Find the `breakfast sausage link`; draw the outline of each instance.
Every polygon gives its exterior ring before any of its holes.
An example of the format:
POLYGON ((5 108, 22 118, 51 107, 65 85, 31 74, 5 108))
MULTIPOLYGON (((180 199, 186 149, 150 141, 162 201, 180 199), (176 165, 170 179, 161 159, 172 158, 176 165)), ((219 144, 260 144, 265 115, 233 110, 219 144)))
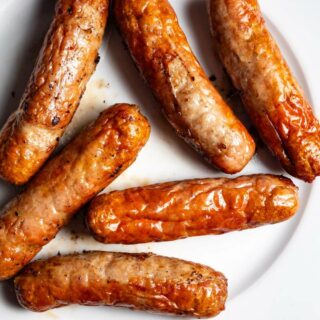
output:
POLYGON ((235 86, 241 93, 242 99, 250 117, 257 128, 261 136, 272 152, 280 161, 282 165, 290 174, 311 183, 320 173, 320 126, 312 111, 312 109, 301 88, 292 74, 277 45, 267 29, 256 0, 211 0, 209 8, 215 44, 221 60, 232 79, 235 86))
POLYGON ((172 182, 113 192, 99 196, 92 201, 87 216, 87 224, 98 241, 106 243, 113 243, 132 244, 156 241, 166 241, 200 235, 217 234, 257 227, 262 225, 277 223, 288 219, 297 211, 298 203, 297 187, 289 179, 268 175, 255 175, 242 177, 231 180, 222 178, 218 179, 211 179, 193 180, 178 182, 172 182))
POLYGON ((163 112, 177 133, 181 137, 198 151, 213 165, 227 173, 234 173, 242 170, 252 157, 255 150, 255 144, 245 128, 236 117, 217 91, 212 85, 192 52, 185 35, 180 27, 175 13, 167 0, 115 0, 114 5, 114 12, 116 20, 122 35, 125 40, 138 67, 162 106, 163 112))
POLYGON ((0 132, 0 177, 12 183, 19 185, 26 183, 40 168, 48 158, 58 144, 60 138, 63 134, 65 129, 70 122, 76 110, 87 83, 98 62, 98 50, 101 44, 107 19, 109 0, 58 0, 56 8, 56 14, 44 42, 35 67, 17 111, 12 114, 0 132))
POLYGON ((223 310, 227 296, 227 281, 223 275, 206 266, 177 259, 158 256, 151 254, 134 254, 99 252, 90 252, 81 255, 77 254, 59 257, 55 257, 45 261, 37 261, 28 266, 20 275, 15 278, 15 288, 19 301, 24 307, 34 311, 45 311, 49 309, 70 304, 121 306, 132 307, 136 309, 202 317, 215 316, 223 310))
POLYGON ((58 155, 47 163, 46 165, 22 193, 15 198, 4 208, 0 217, 0 280, 12 277, 38 253, 44 245, 54 238, 59 231, 83 205, 108 185, 134 161, 138 153, 149 137, 150 128, 147 120, 140 113, 136 106, 121 104, 113 107, 103 112, 96 121, 87 128, 58 155))

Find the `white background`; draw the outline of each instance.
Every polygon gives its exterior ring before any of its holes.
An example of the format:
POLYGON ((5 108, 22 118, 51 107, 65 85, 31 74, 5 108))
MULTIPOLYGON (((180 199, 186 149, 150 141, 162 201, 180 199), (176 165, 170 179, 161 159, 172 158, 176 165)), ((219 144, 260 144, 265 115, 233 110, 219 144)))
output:
MULTIPOLYGON (((131 246, 105 246, 94 241, 83 226, 83 214, 79 214, 65 230, 41 252, 40 256, 46 257, 54 255, 59 251, 63 253, 93 249, 138 252, 148 251, 204 263, 224 273, 229 280, 229 298, 226 310, 217 319, 277 320, 282 319, 320 319, 319 294, 320 281, 319 272, 320 268, 319 203, 317 198, 320 188, 319 181, 310 186, 295 180, 300 188, 301 211, 290 221, 279 225, 220 236, 201 237, 172 242, 131 246)), ((170 127, 162 117, 156 102, 139 77, 116 31, 110 24, 101 53, 101 61, 95 74, 90 82, 85 96, 64 140, 68 140, 83 125, 96 117, 99 111, 117 102, 137 102, 152 123, 152 137, 133 166, 108 189, 123 188, 157 182, 189 178, 222 176, 206 164, 200 158, 175 136, 170 127)), ((54 0, 0 0, 0 121, 2 125, 7 117, 17 106, 52 16, 54 0), (13 90, 16 96, 11 96, 13 90)), ((316 109, 316 114, 320 115, 320 9, 320 2, 315 0, 261 0, 261 5, 271 31, 278 41, 289 63, 316 109)), ((140 312, 102 307, 85 307, 73 306, 55 310, 42 314, 35 314, 24 310, 17 305, 10 281, 0 285, 0 319, 86 319, 91 316, 97 319, 162 319, 163 317, 140 312)), ((204 0, 171 0, 192 47, 208 75, 217 74, 218 65, 214 61, 204 0)), ((265 148, 260 147, 258 154, 241 174, 262 173, 284 173, 265 148)), ((0 205, 4 205, 17 191, 3 182, 0 186, 0 205)))

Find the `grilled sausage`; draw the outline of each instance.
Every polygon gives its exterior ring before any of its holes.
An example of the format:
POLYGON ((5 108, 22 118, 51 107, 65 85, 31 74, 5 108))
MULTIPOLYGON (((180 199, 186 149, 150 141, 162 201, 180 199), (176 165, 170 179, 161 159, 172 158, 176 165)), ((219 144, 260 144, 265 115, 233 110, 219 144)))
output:
POLYGON ((181 137, 198 151, 212 164, 226 173, 235 173, 242 170, 254 154, 255 144, 245 128, 236 117, 206 76, 190 48, 186 38, 178 23, 175 13, 167 0, 115 0, 114 5, 114 12, 118 26, 125 40, 138 67, 162 106, 162 110, 177 133, 181 137))
POLYGON ((40 251, 42 247, 55 237, 57 233, 71 218, 76 211, 110 183, 134 161, 139 151, 146 142, 149 136, 150 128, 148 122, 139 112, 137 107, 123 104, 114 106, 101 114, 98 119, 85 130, 58 155, 47 164, 20 195, 13 199, 4 209, 0 218, 0 280, 12 277, 40 251))
POLYGON ((200 317, 207 317, 216 315, 224 309, 227 293, 227 281, 223 275, 206 266, 177 259, 158 256, 151 254, 134 254, 99 252, 91 252, 81 255, 77 254, 52 258, 46 261, 37 261, 28 266, 20 275, 15 278, 15 287, 18 298, 22 306, 34 311, 45 311, 49 309, 70 304, 122 306, 129 306, 135 309, 156 311, 182 315, 188 315, 200 317))
POLYGON ((76 110, 87 83, 98 61, 98 50, 101 44, 108 14, 108 0, 58 0, 56 8, 56 14, 46 37, 35 67, 17 111, 10 116, 0 133, 0 177, 12 183, 19 185, 26 183, 41 167, 56 147, 65 129, 70 122, 76 110))
POLYGON ((319 123, 313 114, 312 109, 304 94, 285 61, 277 45, 267 29, 256 0, 211 0, 209 8, 215 44, 220 57, 235 86, 240 91, 245 106, 251 119, 257 128, 261 136, 272 152, 280 161, 282 165, 290 174, 311 183, 320 173, 320 130, 319 123))
POLYGON ((211 179, 193 180, 178 182, 172 182, 113 192, 99 196, 92 201, 87 216, 87 224, 98 241, 106 243, 116 243, 131 244, 158 241, 168 241, 193 236, 213 234, 220 234, 232 231, 246 229, 268 224, 277 223, 288 219, 296 212, 298 205, 297 189, 291 180, 281 177, 266 175, 254 175, 241 177, 231 180, 222 178, 218 179, 211 179))

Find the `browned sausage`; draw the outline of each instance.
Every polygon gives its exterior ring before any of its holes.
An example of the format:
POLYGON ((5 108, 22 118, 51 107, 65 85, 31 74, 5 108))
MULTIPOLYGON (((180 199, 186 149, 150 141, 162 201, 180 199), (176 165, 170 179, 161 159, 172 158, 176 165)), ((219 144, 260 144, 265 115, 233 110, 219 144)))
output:
POLYGON ((273 153, 280 161, 283 167, 292 175, 309 182, 313 181, 320 173, 320 130, 319 123, 313 114, 312 109, 302 90, 289 69, 277 45, 267 29, 256 0, 210 0, 210 14, 216 47, 222 61, 232 79, 235 86, 240 92, 248 113, 263 139, 273 153))
POLYGON ((20 195, 13 199, 4 209, 0 218, 0 280, 12 277, 38 253, 44 245, 54 238, 57 233, 71 218, 77 210, 109 184, 131 164, 149 137, 150 128, 148 122, 139 112, 137 107, 123 104, 114 106, 101 114, 98 119, 85 130, 58 155, 47 164, 20 195))
POLYGON ((192 52, 185 36, 179 25, 175 13, 167 0, 115 0, 114 5, 114 12, 118 26, 125 40, 138 67, 162 106, 163 112, 179 136, 194 147, 212 164, 226 173, 234 173, 242 170, 254 154, 255 144, 245 128, 236 117, 217 91, 212 85, 192 52))
POLYGON ((129 244, 173 240, 193 236, 224 233, 237 230, 242 230, 268 224, 277 223, 288 219, 297 211, 298 203, 297 187, 289 179, 268 175, 255 175, 242 177, 231 180, 222 178, 218 179, 211 179, 193 180, 178 182, 172 182, 113 192, 99 196, 92 201, 87 218, 87 223, 97 240, 106 243, 118 243, 129 244))
POLYGON ((58 0, 56 8, 56 14, 46 37, 35 67, 17 111, 12 114, 0 132, 0 177, 10 182, 18 185, 26 183, 41 167, 56 147, 65 129, 70 122, 76 110, 87 83, 98 61, 98 50, 101 44, 106 23, 109 4, 109 0, 58 0))
POLYGON ((136 309, 202 317, 215 316, 223 310, 227 296, 227 281, 223 275, 206 266, 177 259, 158 256, 151 254, 133 254, 98 252, 90 252, 82 255, 72 255, 60 257, 55 257, 45 261, 37 261, 28 266, 20 275, 15 278, 15 287, 18 298, 22 306, 34 311, 45 311, 49 309, 70 304, 122 306, 132 307, 136 309))

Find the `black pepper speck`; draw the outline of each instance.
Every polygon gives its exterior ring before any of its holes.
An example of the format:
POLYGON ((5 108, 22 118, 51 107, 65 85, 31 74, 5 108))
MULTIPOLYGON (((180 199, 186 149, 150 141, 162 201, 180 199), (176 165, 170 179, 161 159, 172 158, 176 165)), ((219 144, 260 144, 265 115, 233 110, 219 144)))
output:
POLYGON ((216 76, 213 74, 212 74, 209 79, 211 79, 209 80, 213 82, 217 80, 216 76))
POLYGON ((60 122, 60 118, 56 116, 52 119, 52 125, 55 126, 60 122))

